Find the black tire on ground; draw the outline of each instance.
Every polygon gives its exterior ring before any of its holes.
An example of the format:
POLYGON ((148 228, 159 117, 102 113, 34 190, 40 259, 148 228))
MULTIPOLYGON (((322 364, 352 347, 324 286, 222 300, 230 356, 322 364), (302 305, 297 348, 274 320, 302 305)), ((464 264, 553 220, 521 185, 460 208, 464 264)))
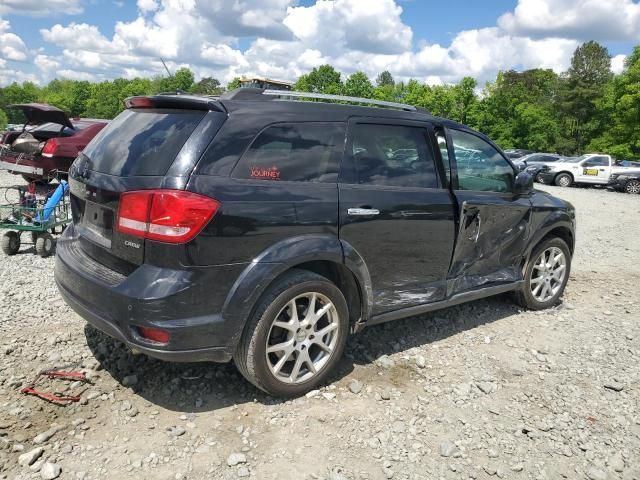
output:
POLYGON ((330 375, 339 361, 344 350, 349 329, 348 307, 343 295, 337 286, 322 276, 305 270, 292 269, 284 274, 271 285, 257 303, 253 313, 246 324, 234 358, 237 367, 244 377, 257 387, 271 395, 278 397, 296 397, 304 394, 322 384, 330 375), (331 355, 322 368, 306 381, 298 383, 287 383, 279 379, 272 373, 268 364, 266 349, 270 331, 279 314, 292 299, 310 292, 316 292, 326 297, 336 308, 338 325, 336 330, 337 340, 331 355))
POLYGON ((572 185, 574 180, 572 175, 568 173, 561 173, 555 177, 554 182, 556 186, 567 187, 571 186, 572 185))
POLYGON ((565 241, 557 237, 546 237, 533 249, 525 270, 524 277, 524 283, 521 289, 515 292, 515 298, 517 303, 523 307, 533 310, 540 310, 552 307, 558 303, 564 292, 570 274, 571 266, 571 253, 565 241), (534 296, 532 292, 532 274, 535 263, 543 252, 552 247, 560 249, 565 256, 566 262, 564 277, 559 289, 551 298, 544 302, 538 301, 534 296))
POLYGON ((55 243, 53 238, 50 234, 45 232, 37 236, 35 244, 36 253, 40 256, 44 258, 49 256, 53 252, 55 243))
POLYGON ((4 253, 9 256, 14 255, 19 252, 20 244, 20 236, 17 232, 9 231, 5 232, 1 238, 0 243, 1 248, 4 253))
POLYGON ((541 174, 537 174, 535 177, 535 181, 538 183, 544 184, 544 180, 541 174))
POLYGON ((636 194, 640 193, 640 180, 637 180, 633 179, 629 181, 628 181, 625 186, 625 192, 631 194, 636 194))

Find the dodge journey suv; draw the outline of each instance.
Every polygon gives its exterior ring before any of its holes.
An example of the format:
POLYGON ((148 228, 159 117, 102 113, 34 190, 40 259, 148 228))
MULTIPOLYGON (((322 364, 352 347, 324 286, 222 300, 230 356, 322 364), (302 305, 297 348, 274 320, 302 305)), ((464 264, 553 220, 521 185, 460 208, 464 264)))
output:
POLYGON ((73 164, 69 173, 73 221, 58 244, 54 278, 65 301, 91 324, 139 352, 168 361, 234 361, 244 376, 260 389, 277 396, 297 396, 311 390, 327 379, 342 355, 348 335, 370 326, 509 291, 529 309, 544 309, 558 303, 569 277, 574 241, 574 209, 570 204, 533 189, 530 174, 518 172, 499 148, 481 133, 408 105, 345 97, 243 88, 217 98, 177 95, 128 98, 125 110, 91 142, 73 164))

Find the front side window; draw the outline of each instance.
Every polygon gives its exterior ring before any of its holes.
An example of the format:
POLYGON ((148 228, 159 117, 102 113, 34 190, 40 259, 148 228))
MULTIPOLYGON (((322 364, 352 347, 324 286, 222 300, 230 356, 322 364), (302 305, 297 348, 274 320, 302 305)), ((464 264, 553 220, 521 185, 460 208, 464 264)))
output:
POLYGON ((601 156, 595 156, 597 157, 592 157, 587 160, 583 163, 583 167, 590 167, 609 166, 609 162, 607 157, 601 156))
POLYGON ((352 131, 352 142, 351 151, 347 152, 341 176, 341 183, 377 185, 382 186, 437 188, 438 182, 432 151, 427 142, 427 130, 423 128, 398 125, 354 124, 352 131))
POLYGON ((258 135, 232 172, 232 178, 278 181, 323 182, 337 182, 340 156, 343 150, 345 126, 340 123, 331 123, 311 122, 309 123, 271 125, 258 135))
POLYGON ((458 181, 458 189, 463 190, 501 192, 508 192, 512 191, 514 172, 512 167, 496 149, 483 139, 473 134, 452 129, 450 130, 457 167, 458 181))

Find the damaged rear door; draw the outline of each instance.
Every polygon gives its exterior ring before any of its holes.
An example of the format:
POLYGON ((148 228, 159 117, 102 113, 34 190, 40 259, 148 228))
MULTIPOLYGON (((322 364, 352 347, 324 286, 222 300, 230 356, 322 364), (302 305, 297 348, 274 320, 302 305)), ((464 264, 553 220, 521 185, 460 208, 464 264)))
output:
POLYGON ((530 227, 531 203, 528 197, 513 194, 513 186, 516 173, 513 167, 492 144, 472 132, 447 128, 449 153, 452 158, 452 184, 459 211, 459 222, 456 242, 448 279, 448 294, 453 295, 470 290, 523 280, 522 261, 530 227))

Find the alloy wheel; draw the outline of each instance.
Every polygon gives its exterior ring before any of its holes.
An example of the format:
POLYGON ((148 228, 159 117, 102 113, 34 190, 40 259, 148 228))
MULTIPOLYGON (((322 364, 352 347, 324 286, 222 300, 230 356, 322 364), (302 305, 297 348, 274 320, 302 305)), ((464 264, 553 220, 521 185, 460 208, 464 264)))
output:
POLYGON ((625 188, 626 192, 632 194, 636 194, 640 193, 640 181, 636 180, 631 180, 626 184, 625 188))
POLYGON ((570 185, 571 181, 569 177, 565 175, 564 174, 558 181, 559 185, 562 187, 567 187, 570 185))
POLYGON ((267 364, 271 373, 280 381, 290 384, 298 384, 309 380, 317 374, 327 364, 334 353, 339 338, 339 320, 336 306, 324 295, 317 292, 308 292, 291 299, 280 311, 273 322, 267 336, 266 353, 267 364))
POLYGON ((565 277, 567 269, 567 263, 565 255, 561 249, 556 247, 550 247, 542 252, 536 260, 531 272, 530 285, 532 295, 538 302, 543 303, 548 301, 554 297, 562 287, 565 277))

